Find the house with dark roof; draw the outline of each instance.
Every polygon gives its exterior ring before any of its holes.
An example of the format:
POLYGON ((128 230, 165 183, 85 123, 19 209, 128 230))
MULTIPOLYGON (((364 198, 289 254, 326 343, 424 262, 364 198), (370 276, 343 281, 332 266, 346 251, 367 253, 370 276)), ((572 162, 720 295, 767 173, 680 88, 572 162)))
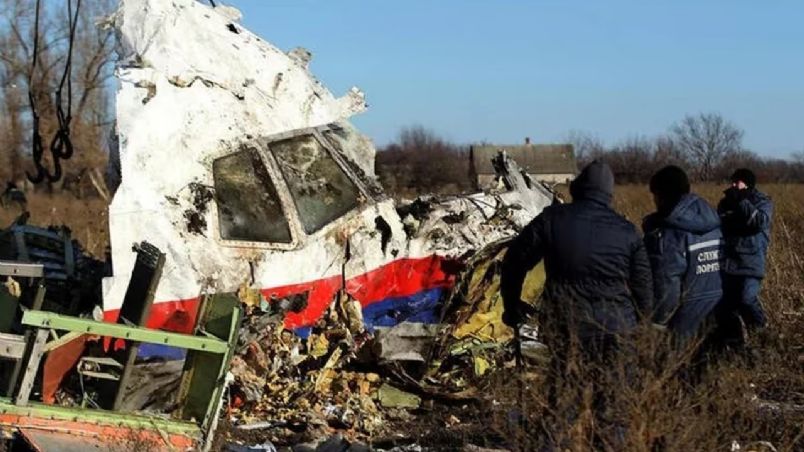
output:
POLYGON ((492 163, 492 159, 499 151, 504 150, 532 179, 550 184, 567 183, 575 177, 578 171, 573 146, 569 144, 531 144, 528 138, 523 145, 473 145, 470 149, 470 174, 479 189, 494 188, 497 184, 496 175, 492 163))

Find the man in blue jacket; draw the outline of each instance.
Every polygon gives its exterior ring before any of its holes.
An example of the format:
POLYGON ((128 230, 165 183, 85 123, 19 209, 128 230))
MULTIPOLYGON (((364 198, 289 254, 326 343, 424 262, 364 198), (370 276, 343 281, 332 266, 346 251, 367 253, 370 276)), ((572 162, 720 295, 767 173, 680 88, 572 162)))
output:
POLYGON ((756 178, 751 170, 743 168, 735 171, 731 179, 731 187, 724 192, 724 198, 719 202, 718 211, 721 217, 726 245, 726 255, 724 285, 724 306, 718 309, 718 319, 720 338, 724 345, 739 348, 745 344, 740 318, 750 332, 766 326, 766 317, 758 296, 765 269, 767 251, 770 240, 770 231, 773 205, 770 198, 756 189, 756 178))
POLYGON ((654 309, 653 322, 665 326, 672 332, 677 344, 683 345, 693 338, 704 334, 705 322, 723 297, 721 271, 723 255, 723 243, 718 214, 705 200, 690 192, 690 186, 686 173, 680 168, 672 165, 663 168, 654 174, 650 181, 650 185, 657 211, 647 216, 643 221, 644 238, 654 277, 654 309))

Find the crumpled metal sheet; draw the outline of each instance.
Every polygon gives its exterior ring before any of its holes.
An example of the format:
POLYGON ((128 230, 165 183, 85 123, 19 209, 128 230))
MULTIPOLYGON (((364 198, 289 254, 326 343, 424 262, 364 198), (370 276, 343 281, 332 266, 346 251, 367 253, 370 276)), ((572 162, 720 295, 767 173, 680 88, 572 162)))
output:
POLYGON ((386 408, 399 408, 414 409, 419 407, 421 403, 421 398, 413 394, 401 390, 388 384, 383 384, 378 391, 378 398, 381 405, 386 408))
POLYGON ((374 348, 375 356, 381 361, 407 361, 424 362, 428 360, 436 339, 443 326, 438 324, 429 324, 409 322, 404 322, 390 328, 379 328, 375 330, 374 348))
MULTIPOLYGON (((122 179, 110 207, 110 233, 115 276, 104 282, 105 310, 118 309, 133 263, 128 252, 131 242, 146 239, 168 253, 167 271, 156 295, 156 302, 196 299, 203 289, 232 291, 243 282, 242 276, 254 271, 248 265, 282 253, 262 247, 250 253, 240 249, 222 246, 214 239, 186 230, 185 212, 196 212, 190 185, 212 186, 211 160, 238 150, 243 143, 298 129, 334 124, 339 130, 331 135, 340 152, 369 179, 374 179, 373 164, 375 150, 370 141, 348 124, 347 119, 365 109, 365 99, 361 91, 354 88, 338 99, 310 74, 298 51, 289 55, 232 21, 232 9, 211 8, 195 0, 123 0, 111 21, 118 31, 120 60, 117 73, 120 83, 116 105, 119 142, 118 158, 122 179)), ((276 287, 299 281, 287 277, 289 260, 298 268, 305 263, 310 269, 308 280, 333 275, 338 271, 339 246, 333 239, 325 251, 319 248, 258 266, 256 273, 262 289, 276 287), (330 270, 327 258, 316 260, 323 254, 337 262, 330 270)), ((213 208, 199 213, 193 225, 215 225, 213 208)))
MULTIPOLYGON (((365 97, 357 88, 336 99, 309 71, 310 52, 298 48, 287 54, 241 27, 232 9, 214 9, 194 0, 122 0, 113 21, 120 37, 119 90, 116 103, 121 181, 109 210, 114 277, 104 280, 104 307, 107 319, 115 318, 133 264, 130 243, 146 240, 166 252, 166 267, 156 294, 148 327, 190 331, 201 293, 238 292, 247 311, 233 362, 229 417, 239 426, 270 421, 272 433, 291 435, 298 431, 324 432, 331 428, 368 436, 382 428, 385 410, 377 401, 380 387, 394 377, 403 391, 439 389, 445 392, 463 392, 475 377, 498 364, 494 354, 505 352, 499 343, 465 343, 448 336, 434 361, 427 346, 443 338, 435 324, 459 325, 472 316, 444 318, 452 307, 445 304, 470 259, 497 242, 507 241, 553 200, 550 192, 526 180, 513 161, 502 155, 495 164, 506 190, 455 197, 424 197, 406 206, 384 197, 373 173, 375 149, 368 139, 347 122, 351 116, 365 109, 365 97), (270 172, 279 171, 266 142, 297 130, 330 126, 326 138, 351 181, 362 187, 362 204, 308 235, 298 221, 290 221, 294 243, 228 243, 219 233, 212 162, 250 145, 264 154, 270 172), (361 354, 378 344, 380 359, 357 366, 361 354), (428 368, 422 380, 403 375, 409 363, 428 368), (395 376, 382 367, 385 362, 400 368, 395 376), (275 309, 287 300, 300 300, 293 307, 275 309)), ((291 193, 280 186, 278 198, 286 209, 295 209, 291 193)), ((477 312, 498 314, 494 304, 474 303, 477 312)))
MULTIPOLYGON (((480 382, 496 369, 513 365, 513 354, 507 340, 511 335, 510 327, 500 326, 507 334, 490 334, 487 324, 477 328, 478 319, 489 318, 495 324, 501 324, 501 302, 496 292, 499 281, 499 263, 505 250, 504 244, 477 255, 462 274, 460 287, 468 287, 467 299, 453 298, 440 324, 405 322, 389 327, 376 327, 370 330, 349 328, 349 315, 344 308, 351 297, 344 296, 331 305, 321 322, 304 339, 289 333, 275 315, 252 308, 250 317, 245 321, 238 353, 233 363, 234 384, 231 411, 232 418, 250 431, 253 425, 280 438, 294 429, 301 429, 321 438, 327 429, 336 429, 353 439, 368 438, 381 432, 398 411, 415 409, 427 398, 466 400, 481 396, 477 389, 480 382)), ((543 274, 530 275, 532 296, 541 288, 543 274)), ((543 354, 543 348, 536 341, 529 341, 534 357, 543 354)))
MULTIPOLYGON (((441 299, 453 284, 461 262, 494 241, 508 239, 553 199, 548 191, 525 180, 512 160, 503 158, 496 164, 508 190, 447 198, 423 197, 427 212, 417 212, 384 197, 373 173, 375 150, 370 140, 349 124, 348 118, 366 108, 362 92, 354 89, 337 99, 308 71, 310 53, 298 48, 287 54, 249 32, 234 20, 233 11, 209 7, 194 0, 123 0, 112 21, 120 36, 119 92, 117 98, 117 121, 121 183, 110 207, 109 217, 114 276, 104 280, 104 306, 107 320, 113 320, 124 294, 133 262, 130 243, 147 240, 167 253, 166 269, 156 294, 149 326, 189 332, 200 293, 233 292, 244 284, 261 292, 266 300, 306 293, 309 301, 304 310, 286 315, 284 324, 306 335, 343 289, 362 306, 365 327, 391 326, 403 321, 436 322, 441 299), (267 140, 299 129, 329 125, 326 139, 342 161, 350 178, 365 188, 365 203, 310 235, 298 231, 297 243, 283 244, 247 243, 231 244, 219 238, 211 162, 248 146, 263 149, 267 140)), ((292 198, 282 202, 292 207, 292 198)))

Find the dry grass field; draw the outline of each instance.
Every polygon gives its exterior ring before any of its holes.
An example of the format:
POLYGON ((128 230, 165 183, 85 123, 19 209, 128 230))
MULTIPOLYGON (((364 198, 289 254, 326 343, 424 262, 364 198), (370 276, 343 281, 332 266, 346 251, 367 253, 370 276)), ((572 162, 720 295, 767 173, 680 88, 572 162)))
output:
MULTIPOLYGON (((485 426, 491 425, 495 435, 490 443, 517 450, 730 451, 802 451, 804 445, 804 185, 769 185, 759 187, 771 195, 775 205, 769 263, 761 297, 769 318, 769 329, 749 339, 751 353, 746 356, 728 355, 707 366, 701 378, 694 383, 684 376, 689 367, 690 355, 670 353, 660 333, 643 330, 636 339, 637 356, 607 372, 592 373, 609 391, 603 404, 603 417, 620 428, 607 429, 591 408, 598 405, 591 391, 592 382, 565 374, 558 407, 565 407, 561 413, 549 408, 540 365, 534 364, 524 375, 500 370, 492 387, 490 401, 482 410, 493 422, 484 422, 485 426), (511 423, 511 408, 525 413, 523 422, 511 423)), ((652 207, 651 196, 645 186, 618 186, 615 191, 615 208, 638 226, 652 207)), ((719 200, 723 186, 702 185, 693 188, 714 205, 719 200)))
MULTIPOLYGON (((790 358, 797 363, 802 374, 804 374, 804 185, 777 184, 760 186, 760 189, 770 195, 774 203, 774 211, 771 242, 769 254, 767 274, 763 285, 762 298, 771 322, 771 329, 779 334, 785 334, 779 345, 790 353, 790 358)), ((620 186, 616 188, 615 201, 615 208, 638 226, 642 217, 651 211, 652 205, 650 194, 646 188, 641 186, 620 186)), ((706 199, 714 206, 722 196, 723 187, 712 185, 700 185, 692 189, 706 199)), ((801 398, 800 402, 804 404, 804 386, 799 388, 801 398)))
MULTIPOLYGON (((804 262, 804 185, 765 185, 760 188, 769 193, 775 204, 768 270, 761 296, 771 324, 766 332, 749 340, 754 351, 751 361, 734 356, 723 359, 706 372, 699 384, 689 385, 679 377, 680 366, 663 351, 653 335, 647 333, 640 341, 637 361, 626 364, 628 377, 611 383, 618 395, 609 402, 623 428, 614 434, 602 431, 592 414, 588 381, 574 381, 567 399, 576 411, 571 420, 548 410, 538 364, 531 368, 519 385, 508 370, 501 370, 489 377, 488 399, 472 406, 456 408, 463 421, 461 431, 441 437, 441 445, 464 441, 519 450, 533 450, 548 443, 570 451, 611 447, 612 434, 624 445, 618 449, 641 451, 681 450, 744 451, 804 451, 804 262), (512 421, 511 412, 525 412, 526 424, 512 421), (462 415, 467 409, 476 414, 462 415)), ((107 218, 104 202, 98 198, 76 199, 66 195, 31 194, 29 198, 30 223, 41 225, 67 225, 85 248, 101 257, 108 243, 107 218)), ((617 186, 614 207, 637 225, 652 208, 651 195, 644 186, 617 186)), ((693 189, 714 204, 718 202, 723 186, 701 185, 693 189)), ((8 207, 0 211, 0 223, 9 224, 18 214, 17 209, 8 207)))

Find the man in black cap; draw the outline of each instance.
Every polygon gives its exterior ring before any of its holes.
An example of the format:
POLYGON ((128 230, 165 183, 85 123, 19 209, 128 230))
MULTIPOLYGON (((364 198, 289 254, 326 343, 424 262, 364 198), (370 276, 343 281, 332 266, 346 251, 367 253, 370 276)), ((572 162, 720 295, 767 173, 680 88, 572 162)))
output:
POLYGON ((718 205, 726 244, 726 254, 724 284, 724 306, 718 309, 718 332, 723 345, 741 349, 745 343, 740 318, 749 331, 765 327, 766 317, 758 296, 765 269, 767 251, 770 240, 770 231, 773 205, 770 198, 756 189, 756 177, 752 171, 743 167, 735 171, 731 178, 731 185, 724 193, 724 197, 718 205))
POLYGON ((539 331, 543 341, 551 349, 554 376, 564 375, 570 356, 580 356, 588 363, 607 364, 619 349, 620 340, 635 328, 641 318, 648 318, 652 311, 652 278, 645 248, 635 226, 611 208, 615 178, 607 164, 592 161, 570 185, 571 203, 550 205, 528 225, 511 244, 504 258, 501 277, 501 293, 504 304, 503 322, 516 329, 524 321, 529 306, 520 299, 523 282, 527 272, 544 258, 546 281, 539 308, 539 331))
POLYGON ((643 222, 644 238, 654 277, 655 309, 653 319, 654 323, 666 326, 672 332, 677 345, 684 345, 692 338, 705 333, 702 329, 715 307, 722 299, 721 267, 723 256, 723 243, 718 214, 705 200, 690 192, 690 185, 686 174, 680 167, 669 165, 656 172, 650 180, 650 188, 657 211, 647 216, 643 222))

